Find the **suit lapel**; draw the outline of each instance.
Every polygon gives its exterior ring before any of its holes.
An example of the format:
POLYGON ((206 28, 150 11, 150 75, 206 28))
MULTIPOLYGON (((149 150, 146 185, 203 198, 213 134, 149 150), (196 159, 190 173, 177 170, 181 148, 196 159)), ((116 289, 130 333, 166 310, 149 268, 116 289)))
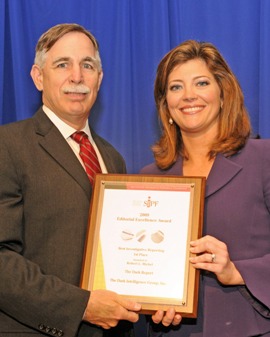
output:
POLYGON ((107 150, 108 149, 100 137, 91 129, 91 133, 94 140, 103 160, 105 165, 108 172, 109 173, 119 173, 116 167, 114 166, 115 160, 112 160, 112 152, 107 150))
POLYGON ((59 131, 46 115, 40 108, 34 117, 33 116, 36 132, 39 137, 39 143, 42 148, 53 158, 57 161, 59 165, 63 167, 63 168, 73 179, 77 181, 80 186, 84 189, 89 199, 90 197, 92 188, 87 176, 82 166, 74 154, 72 150, 64 138, 59 131))

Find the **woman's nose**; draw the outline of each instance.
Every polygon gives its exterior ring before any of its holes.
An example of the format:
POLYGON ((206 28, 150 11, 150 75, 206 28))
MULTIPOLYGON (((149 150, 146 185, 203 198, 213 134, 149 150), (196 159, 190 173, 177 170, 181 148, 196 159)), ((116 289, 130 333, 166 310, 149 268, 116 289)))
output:
POLYGON ((183 99, 189 101, 194 101, 197 97, 197 95, 194 89, 195 88, 190 87, 186 87, 184 90, 184 92, 183 99))

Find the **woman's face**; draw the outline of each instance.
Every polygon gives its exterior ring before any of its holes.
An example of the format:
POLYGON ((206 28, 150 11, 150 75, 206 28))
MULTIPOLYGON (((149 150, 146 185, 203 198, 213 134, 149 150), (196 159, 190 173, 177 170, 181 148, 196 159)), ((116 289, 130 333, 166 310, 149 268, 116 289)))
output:
POLYGON ((175 123, 180 127, 182 134, 207 134, 205 133, 216 135, 218 128, 218 121, 221 102, 221 91, 214 77, 208 69, 206 63, 201 59, 194 59, 175 67, 170 74, 168 78, 167 91, 166 100, 170 114, 175 123))

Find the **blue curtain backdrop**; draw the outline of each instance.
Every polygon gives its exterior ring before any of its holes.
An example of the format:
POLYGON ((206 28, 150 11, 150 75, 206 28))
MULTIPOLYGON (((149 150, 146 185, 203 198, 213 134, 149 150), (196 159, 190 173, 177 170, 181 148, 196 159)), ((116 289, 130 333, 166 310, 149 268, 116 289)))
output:
POLYGON ((84 25, 96 36, 100 44, 104 73, 104 79, 98 99, 91 113, 90 120, 96 131, 110 141, 125 157, 129 173, 137 173, 141 167, 153 160, 150 147, 159 135, 159 130, 153 96, 153 84, 157 65, 163 56, 172 48, 186 39, 194 39, 212 42, 217 46, 236 74, 244 92, 247 107, 251 117, 254 133, 258 133, 264 138, 270 138, 270 119, 268 104, 270 81, 269 53, 270 49, 270 0, 104 0, 0 0, 0 123, 3 124, 32 116, 40 105, 40 95, 35 88, 29 74, 33 62, 35 45, 40 35, 52 25, 65 22, 74 22, 84 25))

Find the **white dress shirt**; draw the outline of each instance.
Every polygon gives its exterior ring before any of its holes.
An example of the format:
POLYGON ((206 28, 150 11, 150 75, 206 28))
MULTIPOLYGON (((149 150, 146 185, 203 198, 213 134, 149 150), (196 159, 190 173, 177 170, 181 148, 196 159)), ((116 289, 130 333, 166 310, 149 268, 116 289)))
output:
POLYGON ((74 128, 67 124, 62 120, 52 111, 47 107, 43 104, 43 109, 45 113, 52 122, 55 125, 66 140, 75 154, 78 159, 84 168, 84 164, 79 154, 80 150, 80 145, 74 140, 71 137, 72 134, 77 131, 81 131, 85 132, 88 136, 89 140, 93 146, 96 152, 102 172, 103 173, 107 173, 107 170, 101 155, 92 137, 88 122, 87 121, 83 129, 79 130, 74 129, 74 128))

